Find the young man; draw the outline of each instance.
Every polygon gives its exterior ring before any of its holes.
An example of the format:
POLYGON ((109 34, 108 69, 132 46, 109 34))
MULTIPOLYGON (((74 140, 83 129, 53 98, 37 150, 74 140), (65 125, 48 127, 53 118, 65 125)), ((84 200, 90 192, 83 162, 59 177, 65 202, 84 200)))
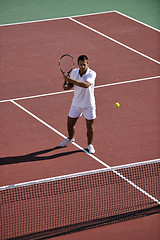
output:
POLYGON ((72 88, 74 84, 74 95, 68 117, 67 125, 68 133, 68 138, 63 141, 60 145, 62 147, 66 146, 69 142, 74 142, 75 125, 78 118, 83 114, 86 120, 87 133, 88 145, 88 150, 91 154, 95 153, 95 150, 92 144, 93 137, 94 131, 94 121, 96 117, 96 107, 94 93, 94 87, 95 83, 96 73, 88 67, 88 57, 84 55, 80 55, 78 58, 78 64, 79 68, 73 70, 70 77, 64 76, 64 80, 68 83, 63 85, 64 90, 68 90, 72 88))

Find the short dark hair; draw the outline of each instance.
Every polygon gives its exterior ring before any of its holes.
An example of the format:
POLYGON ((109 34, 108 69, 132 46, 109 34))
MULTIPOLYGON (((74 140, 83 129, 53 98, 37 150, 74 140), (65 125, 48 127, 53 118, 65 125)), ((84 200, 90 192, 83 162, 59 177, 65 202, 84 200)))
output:
POLYGON ((80 55, 78 58, 78 64, 79 62, 79 61, 83 61, 87 60, 88 63, 88 57, 85 55, 80 55))

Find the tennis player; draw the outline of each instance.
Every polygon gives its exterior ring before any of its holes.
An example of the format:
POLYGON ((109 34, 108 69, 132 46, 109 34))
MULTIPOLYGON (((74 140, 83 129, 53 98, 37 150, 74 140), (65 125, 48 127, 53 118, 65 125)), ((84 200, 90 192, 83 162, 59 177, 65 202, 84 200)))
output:
POLYGON ((74 95, 69 113, 68 118, 67 124, 68 134, 68 138, 63 141, 60 145, 62 147, 66 146, 69 142, 74 142, 75 140, 74 136, 75 132, 75 125, 79 117, 83 114, 86 120, 87 133, 88 145, 88 150, 90 154, 96 153, 95 152, 95 150, 92 144, 94 131, 94 122, 96 118, 96 106, 94 92, 94 88, 96 76, 96 72, 92 70, 88 67, 88 57, 85 55, 80 55, 78 58, 78 64, 79 68, 73 70, 70 77, 66 76, 64 76, 64 80, 68 83, 63 85, 64 90, 68 90, 72 88, 74 85, 74 95))

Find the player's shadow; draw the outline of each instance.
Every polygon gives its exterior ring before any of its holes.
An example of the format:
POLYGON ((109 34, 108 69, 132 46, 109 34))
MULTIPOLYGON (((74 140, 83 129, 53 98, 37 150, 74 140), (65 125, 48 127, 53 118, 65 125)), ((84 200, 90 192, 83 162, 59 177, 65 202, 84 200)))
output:
POLYGON ((74 154, 80 152, 84 152, 81 150, 70 151, 58 153, 49 155, 50 156, 41 156, 46 153, 52 152, 61 148, 61 147, 58 146, 53 148, 40 151, 35 152, 25 155, 20 156, 8 157, 0 158, 0 165, 5 165, 21 163, 26 162, 31 162, 35 161, 48 160, 57 158, 65 156, 74 154))

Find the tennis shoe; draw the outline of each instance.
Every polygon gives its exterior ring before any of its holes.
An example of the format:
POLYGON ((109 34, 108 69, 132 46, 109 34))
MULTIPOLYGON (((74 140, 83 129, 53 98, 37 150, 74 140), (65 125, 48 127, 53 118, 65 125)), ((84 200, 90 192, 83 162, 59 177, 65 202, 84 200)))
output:
POLYGON ((92 144, 89 144, 88 146, 88 150, 90 154, 94 154, 95 152, 95 150, 92 144))
POLYGON ((64 147, 67 146, 68 143, 76 141, 75 140, 75 138, 69 139, 70 138, 66 138, 60 145, 60 147, 64 147))

